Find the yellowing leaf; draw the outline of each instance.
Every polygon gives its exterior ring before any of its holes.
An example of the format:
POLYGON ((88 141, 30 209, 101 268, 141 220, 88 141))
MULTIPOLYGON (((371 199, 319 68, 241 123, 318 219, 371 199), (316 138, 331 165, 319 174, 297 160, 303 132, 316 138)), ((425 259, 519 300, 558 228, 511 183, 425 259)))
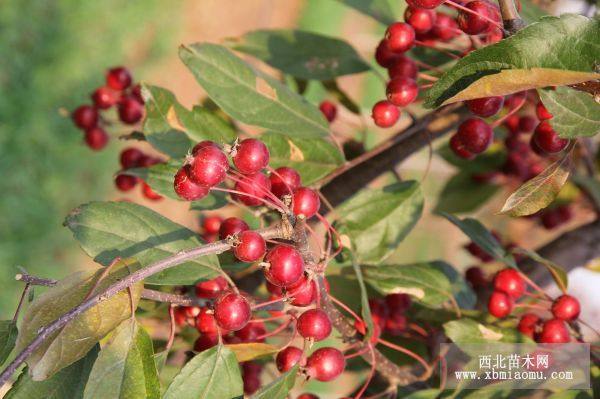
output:
POLYGON ((234 353, 238 362, 243 362, 255 359, 261 357, 268 356, 274 354, 278 352, 278 348, 272 345, 267 344, 263 343, 244 343, 240 344, 234 344, 226 345, 226 347, 234 353))
POLYGON ((478 328, 483 338, 487 340, 496 341, 500 340, 503 336, 503 334, 492 330, 481 324, 478 324, 478 328))
MULTIPOLYGON (((88 351, 101 339, 127 318, 131 316, 131 300, 136 307, 144 284, 139 283, 131 287, 132 299, 127 289, 103 301, 76 317, 61 329, 53 334, 28 358, 29 372, 34 381, 46 380, 60 370, 85 356, 88 351)), ((76 306, 82 303, 104 270, 104 268, 93 271, 80 271, 67 277, 35 299, 24 316, 17 341, 17 350, 23 350, 38 334, 39 329, 46 326, 76 306)), ((112 271, 101 280, 93 293, 98 293, 129 274, 137 266, 131 261, 123 261, 113 267, 112 271)))

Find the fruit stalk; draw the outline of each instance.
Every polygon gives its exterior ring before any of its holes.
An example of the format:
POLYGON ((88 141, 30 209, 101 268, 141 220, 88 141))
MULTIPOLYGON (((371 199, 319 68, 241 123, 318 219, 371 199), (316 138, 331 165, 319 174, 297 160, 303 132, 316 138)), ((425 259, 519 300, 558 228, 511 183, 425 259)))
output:
POLYGON ((521 29, 525 27, 525 23, 519 14, 514 0, 498 0, 499 5, 503 21, 504 28, 506 32, 510 35, 514 34, 521 29))

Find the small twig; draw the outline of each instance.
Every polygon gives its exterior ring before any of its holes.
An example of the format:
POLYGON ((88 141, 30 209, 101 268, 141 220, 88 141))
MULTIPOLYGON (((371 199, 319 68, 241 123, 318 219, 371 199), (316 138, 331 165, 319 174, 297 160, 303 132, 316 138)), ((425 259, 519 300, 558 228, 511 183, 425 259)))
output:
POLYGON ((505 33, 509 36, 514 34, 518 31, 526 26, 525 22, 522 19, 519 14, 514 0, 498 0, 500 11, 502 16, 505 33))
POLYGON ((169 303, 174 305, 185 306, 192 306, 197 303, 192 298, 182 295, 164 292, 148 289, 143 289, 141 294, 142 298, 159 302, 169 303))
POLYGON ((25 282, 23 283, 34 285, 50 287, 56 285, 57 280, 49 279, 42 278, 30 275, 24 272, 15 275, 15 280, 25 282))
POLYGON ((174 307, 172 303, 169 307, 169 311, 170 329, 169 336, 166 344, 165 351, 168 353, 170 350, 174 341, 176 324, 174 312, 174 307))
POLYGON ((22 305, 26 296, 29 291, 30 285, 31 284, 27 283, 24 288, 18 304, 13 317, 12 321, 15 322, 17 321, 19 313, 22 307, 22 305))

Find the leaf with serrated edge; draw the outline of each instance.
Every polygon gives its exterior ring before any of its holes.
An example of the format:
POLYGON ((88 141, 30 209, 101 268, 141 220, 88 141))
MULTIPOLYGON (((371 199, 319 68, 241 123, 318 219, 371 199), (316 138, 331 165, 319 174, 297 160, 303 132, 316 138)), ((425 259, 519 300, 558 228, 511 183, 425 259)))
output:
POLYGON ((570 153, 566 153, 561 159, 554 162, 545 169, 542 173, 526 182, 508 197, 500 212, 512 216, 522 216, 531 215, 546 207, 551 204, 556 197, 567 180, 569 175, 570 153))
POLYGON ((16 340, 18 333, 16 322, 12 320, 2 320, 0 323, 0 365, 4 363, 14 348, 16 340))
POLYGON ((538 90, 541 100, 544 105, 554 117, 548 121, 560 136, 564 138, 575 138, 581 136, 593 136, 600 132, 600 106, 590 94, 567 87, 558 87, 554 90, 538 90))
MULTIPOLYGON (((28 359, 29 371, 34 381, 40 381, 50 377, 63 368, 82 358, 101 339, 132 314, 131 303, 136 307, 144 284, 138 282, 128 290, 124 290, 92 307, 74 318, 61 329, 50 335, 41 346, 36 349, 28 359)), ((82 303, 105 270, 101 268, 93 271, 82 271, 75 273, 60 281, 34 300, 24 316, 17 341, 17 350, 23 350, 38 334, 39 329, 49 324, 76 306, 82 303)), ((138 266, 130 260, 124 260, 116 264, 107 275, 103 277, 94 290, 96 294, 130 274, 138 266)))
POLYGON ((269 344, 263 343, 254 342, 252 343, 230 344, 225 346, 234 353, 238 362, 243 362, 256 359, 261 357, 273 355, 279 351, 278 347, 269 344))
POLYGON ((243 384, 239 366, 233 352, 221 344, 200 353, 190 360, 173 380, 164 394, 163 399, 213 399, 234 398, 243 395, 243 384))
POLYGON ((128 318, 117 327, 106 344, 102 348, 89 376, 84 393, 84 399, 107 398, 121 399, 134 398, 142 398, 155 399, 160 398, 160 386, 157 370, 154 360, 152 340, 144 329, 133 318, 128 318))
POLYGON ((261 389, 252 396, 252 399, 286 399, 288 396, 290 391, 294 386, 299 367, 298 364, 272 382, 261 389))
POLYGON ((568 283, 568 278, 567 274, 564 269, 555 263, 543 257, 534 251, 521 248, 515 248, 512 253, 516 253, 528 256, 530 258, 546 267, 549 272, 559 288, 563 293, 567 293, 568 283))
MULTIPOLYGON (((65 223, 86 253, 103 265, 108 265, 118 256, 125 258, 133 257, 144 267, 185 250, 194 248, 204 244, 196 233, 143 206, 127 202, 93 202, 82 205, 71 212, 66 219, 65 223)), ((197 258, 149 277, 145 281, 152 284, 163 285, 191 285, 201 279, 208 279, 218 276, 221 271, 216 254, 197 258)))

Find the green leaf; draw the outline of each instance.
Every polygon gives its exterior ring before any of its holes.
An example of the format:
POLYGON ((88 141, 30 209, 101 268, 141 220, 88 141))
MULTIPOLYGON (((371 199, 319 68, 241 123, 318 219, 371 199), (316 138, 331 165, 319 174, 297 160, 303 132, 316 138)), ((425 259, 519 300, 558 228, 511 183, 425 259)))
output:
POLYGON ((99 345, 95 345, 84 357, 71 365, 61 370, 49 379, 42 381, 36 381, 32 380, 26 367, 3 399, 83 399, 84 389, 93 365, 98 355, 99 349, 99 345))
POLYGON ((508 265, 517 268, 514 259, 487 229, 478 220, 471 218, 466 218, 462 219, 450 214, 443 212, 439 214, 447 219, 456 226, 476 244, 483 250, 495 259, 508 265))
POLYGON ((200 43, 180 48, 180 57, 212 99, 225 112, 240 122, 269 129, 281 133, 292 133, 298 137, 321 137, 328 134, 329 128, 326 120, 317 108, 276 80, 256 71, 226 48, 215 44, 200 43))
POLYGON ((231 344, 225 346, 234 353, 238 362, 240 363, 256 359, 261 357, 270 356, 278 352, 279 348, 275 346, 269 344, 256 342, 251 343, 231 344))
POLYGON ((299 367, 298 364, 291 369, 269 384, 262 388, 252 396, 252 399, 286 399, 288 396, 290 391, 294 386, 299 367))
POLYGON ((243 395, 243 384, 238 364, 233 352, 220 344, 210 349, 204 351, 197 355, 185 365, 181 371, 173 380, 164 394, 163 399, 213 399, 234 398, 243 395))
POLYGON ((472 52, 460 60, 445 74, 440 78, 428 92, 426 106, 432 108, 451 103, 476 98, 508 94, 532 88, 569 85, 600 78, 600 74, 595 73, 593 69, 598 57, 599 46, 596 39, 600 36, 600 20, 572 14, 565 14, 559 17, 545 17, 521 30, 514 35, 497 43, 472 52), (542 40, 544 45, 539 45, 542 40))
POLYGON ((521 9, 519 13, 522 18, 529 24, 537 21, 544 16, 548 15, 545 11, 535 4, 530 0, 520 0, 521 5, 521 9))
POLYGON ((0 323, 0 366, 4 363, 12 351, 15 345, 18 332, 17 326, 15 321, 11 320, 2 320, 0 323))
POLYGON ((173 93, 160 87, 144 85, 142 91, 146 106, 146 115, 143 125, 143 130, 147 141, 160 151, 175 158, 180 158, 186 155, 194 143, 204 140, 210 140, 222 143, 229 143, 235 140, 236 132, 228 123, 207 109, 197 106, 191 111, 182 106, 176 99, 173 93))
POLYGON ((299 30, 259 30, 250 32, 239 38, 230 39, 227 43, 232 49, 246 53, 258 58, 273 67, 287 74, 302 79, 313 80, 330 80, 340 76, 358 73, 369 70, 370 66, 362 59, 353 47, 343 40, 311 32, 299 30))
POLYGON ((328 141, 320 138, 300 138, 274 133, 268 133, 261 136, 261 140, 267 145, 270 153, 270 165, 274 168, 285 166, 291 167, 297 170, 301 174, 303 185, 310 185, 329 174, 343 164, 344 159, 338 148, 328 141))
POLYGON ((600 132, 600 105, 595 101, 593 96, 588 93, 580 91, 567 87, 557 87, 556 90, 537 90, 544 105, 554 117, 548 121, 561 137, 566 138, 575 138, 581 136, 593 136, 600 132))
POLYGON ((200 200, 195 201, 191 202, 190 206, 190 210, 195 210, 199 211, 208 210, 216 210, 221 208, 229 204, 228 197, 228 193, 220 191, 215 191, 213 190, 205 197, 200 200))
POLYGON ((439 195, 437 204, 434 212, 463 213, 475 211, 497 193, 500 187, 494 184, 483 182, 477 182, 470 173, 461 171, 449 179, 439 195))
POLYGON ((552 163, 540 174, 526 182, 513 193, 509 197, 505 202, 500 212, 514 217, 531 215, 548 206, 553 202, 566 182, 570 173, 569 169, 571 157, 569 151, 560 159, 552 163))
POLYGON ((134 398, 160 398, 160 385, 156 366, 154 362, 154 357, 152 341, 148 334, 133 318, 129 318, 119 325, 107 343, 102 348, 89 376, 84 393, 84 399, 107 398, 121 399, 134 398))
POLYGON ((471 287, 471 286, 465 279, 462 273, 460 273, 451 265, 443 261, 434 261, 427 263, 444 274, 450 283, 453 297, 456 299, 456 304, 462 309, 473 309, 477 302, 477 296, 471 287))
MULTIPOLYGON (((193 249, 203 244, 197 234, 190 230, 169 220, 148 208, 130 202, 94 202, 80 206, 72 211, 66 218, 65 225, 71 230, 85 252, 103 265, 108 265, 118 256, 122 258, 134 258, 144 267, 185 250, 193 249)), ((146 279, 147 283, 159 285, 190 285, 201 279, 209 279, 218 276, 221 270, 216 255, 211 255, 198 258, 158 273, 146 279)))
POLYGON ((340 232, 349 236, 352 241, 352 246, 360 262, 378 262, 390 255, 404 238, 413 228, 422 214, 423 206, 423 197, 418 183, 414 181, 406 181, 375 189, 364 189, 337 208, 336 212, 340 217, 343 224, 340 232))
POLYGON ((398 399, 402 398, 403 399, 434 399, 438 398, 441 393, 440 389, 435 389, 425 389, 416 391, 410 390, 407 392, 399 392, 398 399))
POLYGON ((402 14, 406 6, 405 2, 394 1, 390 0, 338 0, 341 2, 357 10, 362 13, 370 16, 385 25, 389 25, 397 21, 402 14))
MULTIPOLYGON (((131 303, 136 307, 144 284, 137 283, 128 290, 124 290, 92 307, 74 318, 62 328, 49 336, 44 342, 28 359, 29 372, 35 382, 47 379, 65 367, 84 357, 95 345, 101 339, 115 328, 124 320, 131 316, 131 303)), ((111 285, 127 276, 137 267, 132 261, 121 261, 97 283, 104 272, 104 268, 92 271, 82 271, 75 273, 60 281, 33 301, 23 318, 17 341, 17 350, 21 351, 38 335, 38 331, 83 302, 93 288, 93 294, 99 293, 111 285)))
POLYGON ((361 267, 356 261, 353 254, 352 259, 352 264, 353 268, 359 287, 360 291, 361 307, 361 316, 363 320, 366 324, 366 333, 364 339, 365 341, 369 342, 374 332, 374 327, 370 307, 368 300, 369 298, 364 281, 362 272, 361 267))
POLYGON ((514 328, 501 328, 493 326, 487 326, 468 318, 461 319, 448 322, 444 324, 444 330, 449 339, 456 343, 465 343, 472 344, 494 342, 514 343, 523 342, 532 342, 529 338, 521 334, 514 328))
POLYGON ((534 251, 521 248, 513 248, 513 253, 523 254, 546 267, 549 272, 559 288, 563 293, 567 293, 568 283, 568 275, 562 267, 555 263, 543 257, 534 251))

